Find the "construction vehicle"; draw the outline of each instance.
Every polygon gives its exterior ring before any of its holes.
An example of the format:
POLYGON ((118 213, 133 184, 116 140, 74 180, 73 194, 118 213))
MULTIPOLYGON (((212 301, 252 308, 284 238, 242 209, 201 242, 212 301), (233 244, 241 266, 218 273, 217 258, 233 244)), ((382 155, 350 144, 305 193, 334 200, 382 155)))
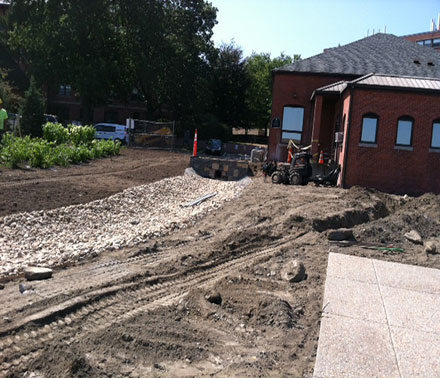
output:
POLYGON ((315 184, 317 186, 321 185, 326 186, 335 186, 337 183, 341 167, 338 164, 337 167, 333 168, 327 175, 319 175, 315 176, 312 180, 315 184))
POLYGON ((309 153, 305 151, 300 151, 302 152, 295 153, 290 164, 282 163, 277 165, 277 167, 271 175, 272 183, 279 184, 303 185, 307 185, 312 175, 312 167, 309 160, 313 157, 309 153))

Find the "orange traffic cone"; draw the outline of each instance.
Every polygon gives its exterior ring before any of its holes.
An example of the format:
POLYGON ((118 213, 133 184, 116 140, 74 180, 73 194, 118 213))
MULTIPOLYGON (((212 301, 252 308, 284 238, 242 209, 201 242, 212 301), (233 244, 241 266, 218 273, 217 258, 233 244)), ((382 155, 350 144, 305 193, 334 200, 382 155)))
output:
POLYGON ((323 150, 320 151, 319 160, 319 164, 322 164, 320 165, 324 164, 323 150))
POLYGON ((195 129, 194 143, 193 148, 193 157, 197 157, 197 129, 195 129))
POLYGON ((287 163, 291 163, 293 156, 293 154, 292 147, 288 149, 288 152, 287 163))

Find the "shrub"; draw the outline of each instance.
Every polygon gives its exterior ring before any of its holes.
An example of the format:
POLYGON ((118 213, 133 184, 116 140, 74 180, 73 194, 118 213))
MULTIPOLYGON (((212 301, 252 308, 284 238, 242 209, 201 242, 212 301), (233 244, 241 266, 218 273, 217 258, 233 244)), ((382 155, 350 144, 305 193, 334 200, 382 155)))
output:
POLYGON ((27 153, 27 159, 32 167, 46 168, 50 167, 56 163, 55 157, 53 153, 53 145, 50 143, 42 139, 33 139, 27 148, 28 148, 27 153))
POLYGON ((61 125, 53 124, 46 124, 44 128, 45 137, 46 139, 25 137, 21 138, 8 133, 4 137, 1 145, 0 156, 0 162, 8 166, 15 168, 21 163, 27 162, 33 167, 44 168, 48 168, 54 165, 66 166, 70 164, 77 164, 85 161, 110 155, 115 155, 119 154, 121 146, 119 142, 115 142, 111 140, 93 140, 88 143, 83 143, 90 140, 92 128, 88 128, 84 131, 74 131, 73 135, 78 144, 72 142, 66 143, 60 143, 59 141, 65 139, 71 140, 69 130, 63 131, 61 125))
POLYGON ((44 103, 44 99, 41 94, 38 88, 34 78, 32 76, 29 89, 25 92, 25 96, 21 105, 21 112, 22 116, 21 125, 23 132, 27 135, 31 135, 35 137, 40 137, 42 134, 42 127, 45 121, 44 112, 45 107, 44 103))
POLYGON ((93 126, 80 126, 70 125, 66 128, 60 124, 50 123, 46 123, 43 128, 43 135, 44 139, 50 142, 54 142, 58 145, 64 143, 71 143, 75 145, 85 144, 89 145, 94 141, 95 135, 95 130, 93 126))
POLYGON ((10 167, 15 168, 21 163, 26 160, 27 154, 27 146, 30 142, 30 137, 18 138, 8 133, 3 136, 1 153, 0 158, 3 163, 10 167))
POLYGON ((75 145, 85 144, 89 144, 92 143, 95 137, 96 129, 92 126, 79 126, 69 125, 68 128, 69 135, 70 137, 70 141, 75 145))
POLYGON ((58 145, 65 143, 67 143, 70 139, 69 130, 64 127, 61 124, 57 123, 53 123, 47 122, 43 127, 43 137, 46 141, 51 142, 53 142, 58 145))

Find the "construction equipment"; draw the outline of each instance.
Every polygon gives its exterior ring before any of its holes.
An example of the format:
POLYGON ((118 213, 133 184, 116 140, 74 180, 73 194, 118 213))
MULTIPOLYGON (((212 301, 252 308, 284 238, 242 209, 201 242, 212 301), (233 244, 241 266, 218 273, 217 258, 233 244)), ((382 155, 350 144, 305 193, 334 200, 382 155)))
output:
POLYGON ((313 181, 318 187, 318 185, 329 186, 334 186, 338 183, 337 182, 341 168, 339 164, 338 166, 333 169, 326 175, 318 175, 314 177, 311 181, 313 181))
POLYGON ((306 185, 309 181, 312 174, 312 167, 309 160, 313 157, 309 153, 305 151, 300 151, 302 152, 295 153, 292 160, 290 164, 279 164, 276 170, 272 173, 271 177, 273 183, 277 184, 306 185))

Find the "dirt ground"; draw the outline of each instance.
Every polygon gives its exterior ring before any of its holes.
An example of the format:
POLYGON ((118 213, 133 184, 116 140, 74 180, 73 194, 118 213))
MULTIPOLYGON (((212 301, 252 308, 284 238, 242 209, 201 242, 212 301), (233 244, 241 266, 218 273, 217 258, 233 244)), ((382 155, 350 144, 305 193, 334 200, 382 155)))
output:
MULTIPOLYGON (((431 240, 440 245, 440 197, 430 194, 417 198, 398 197, 356 187, 351 189, 283 186, 264 182, 257 176, 241 197, 203 218, 191 227, 131 249, 112 251, 71 267, 55 271, 52 280, 27 282, 20 280, 8 282, 0 293, 0 376, 13 377, 209 377, 310 377, 313 372, 317 346, 328 255, 330 251, 405 263, 440 268, 440 255, 425 254, 424 246, 411 243, 403 236, 409 230, 416 229, 425 241, 431 240), (283 279, 282 271, 293 258, 303 263, 306 270, 306 278, 294 284, 283 279), (327 232, 341 227, 352 228, 355 240, 337 243, 328 240, 327 232), (378 250, 377 247, 399 247, 404 251, 378 250), (20 294, 19 283, 24 284, 24 293, 20 294)), ((148 151, 126 151, 122 157, 64 170, 59 181, 55 172, 15 172, 10 188, 3 180, 1 185, 12 193, 16 187, 34 188, 35 180, 50 186, 77 185, 70 192, 75 201, 82 201, 82 189, 98 197, 127 186, 163 177, 155 173, 181 174, 185 165, 183 159, 170 172, 165 169, 166 162, 175 162, 175 155, 148 151), (126 169, 130 155, 137 163, 126 169), (99 191, 104 182, 108 186, 99 191)), ((59 207, 59 196, 45 196, 42 191, 35 190, 33 204, 38 208, 59 207)), ((27 210, 32 209, 32 201, 28 201, 27 210)), ((2 178, 9 172, 2 170, 2 178)))
POLYGON ((189 155, 185 154, 170 153, 166 151, 123 148, 119 156, 96 160, 86 163, 65 168, 57 167, 47 170, 25 168, 14 170, 0 167, 0 216, 20 212, 49 209, 88 202, 106 197, 130 187, 144 184, 181 174, 189 164, 189 155))

